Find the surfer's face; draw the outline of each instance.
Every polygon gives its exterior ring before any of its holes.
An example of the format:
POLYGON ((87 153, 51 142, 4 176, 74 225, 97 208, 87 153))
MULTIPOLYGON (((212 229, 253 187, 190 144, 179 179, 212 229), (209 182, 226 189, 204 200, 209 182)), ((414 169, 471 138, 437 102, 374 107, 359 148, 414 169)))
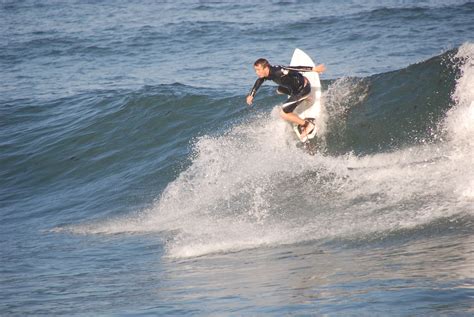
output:
POLYGON ((264 67, 261 65, 255 65, 254 68, 256 73, 259 78, 267 77, 269 74, 269 69, 268 67, 264 67))

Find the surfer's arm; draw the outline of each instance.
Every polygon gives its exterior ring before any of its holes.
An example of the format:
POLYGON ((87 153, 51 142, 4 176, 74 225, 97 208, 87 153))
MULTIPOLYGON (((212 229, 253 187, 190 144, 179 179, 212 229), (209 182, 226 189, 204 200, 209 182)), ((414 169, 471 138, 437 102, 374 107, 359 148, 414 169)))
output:
POLYGON ((326 68, 324 64, 320 64, 314 67, 313 68, 312 70, 313 72, 322 73, 326 70, 326 68))
POLYGON ((247 102, 247 104, 251 105, 253 101, 253 99, 257 92, 260 87, 265 80, 265 78, 258 78, 255 82, 255 83, 250 92, 247 96, 246 100, 247 102))
POLYGON ((288 70, 292 70, 300 72, 316 72, 320 73, 324 72, 326 68, 325 68, 324 64, 320 64, 318 65, 313 67, 311 66, 285 66, 284 68, 288 70))

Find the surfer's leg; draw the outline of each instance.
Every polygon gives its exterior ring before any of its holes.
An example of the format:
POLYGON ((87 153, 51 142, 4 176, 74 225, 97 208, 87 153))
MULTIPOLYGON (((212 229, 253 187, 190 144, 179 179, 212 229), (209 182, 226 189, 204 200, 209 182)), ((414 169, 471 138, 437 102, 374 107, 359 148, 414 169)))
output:
POLYGON ((296 114, 292 112, 286 113, 283 108, 280 111, 280 116, 285 120, 293 123, 299 125, 304 125, 305 123, 306 122, 302 119, 296 114))
POLYGON ((300 125, 304 124, 304 120, 301 119, 297 114, 293 113, 294 109, 299 105, 300 100, 296 99, 296 96, 291 96, 288 100, 288 102, 282 105, 282 107, 280 111, 280 116, 285 120, 291 122, 295 124, 300 125))
POLYGON ((283 104, 280 112, 280 116, 285 120, 300 125, 304 125, 305 121, 298 116, 297 114, 293 113, 297 106, 310 95, 311 89, 308 84, 300 93, 290 96, 287 103, 283 104))
POLYGON ((295 109, 302 101, 308 97, 308 95, 302 97, 297 95, 293 95, 289 97, 287 102, 282 105, 282 111, 287 114, 290 113, 292 113, 295 109))

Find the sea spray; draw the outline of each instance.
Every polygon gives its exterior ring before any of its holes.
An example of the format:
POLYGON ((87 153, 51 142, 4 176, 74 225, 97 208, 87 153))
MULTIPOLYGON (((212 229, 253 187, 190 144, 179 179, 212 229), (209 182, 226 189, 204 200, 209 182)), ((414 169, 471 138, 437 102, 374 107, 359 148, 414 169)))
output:
POLYGON ((459 48, 455 58, 459 62, 460 74, 456 81, 456 88, 452 95, 453 108, 448 113, 445 121, 444 126, 449 137, 452 148, 449 154, 451 159, 456 166, 458 171, 463 171, 458 176, 458 185, 456 191, 461 197, 466 198, 474 199, 474 141, 473 137, 474 133, 474 43, 466 43, 459 48))

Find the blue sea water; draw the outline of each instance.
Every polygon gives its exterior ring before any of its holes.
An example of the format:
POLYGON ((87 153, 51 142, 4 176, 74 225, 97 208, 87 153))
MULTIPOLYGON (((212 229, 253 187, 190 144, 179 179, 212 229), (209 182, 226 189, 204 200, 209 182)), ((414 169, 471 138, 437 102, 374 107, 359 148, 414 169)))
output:
POLYGON ((0 316, 49 315, 197 315, 460 316, 474 315, 474 23, 474 1, 240 1, 0 1, 0 316), (262 85, 253 107, 247 107, 244 99, 256 78, 251 64, 261 56, 276 64, 286 64, 297 46, 328 67, 322 78, 324 111, 318 121, 317 153, 312 157, 302 150, 287 124, 278 118, 278 104, 284 101, 271 84, 262 85))

